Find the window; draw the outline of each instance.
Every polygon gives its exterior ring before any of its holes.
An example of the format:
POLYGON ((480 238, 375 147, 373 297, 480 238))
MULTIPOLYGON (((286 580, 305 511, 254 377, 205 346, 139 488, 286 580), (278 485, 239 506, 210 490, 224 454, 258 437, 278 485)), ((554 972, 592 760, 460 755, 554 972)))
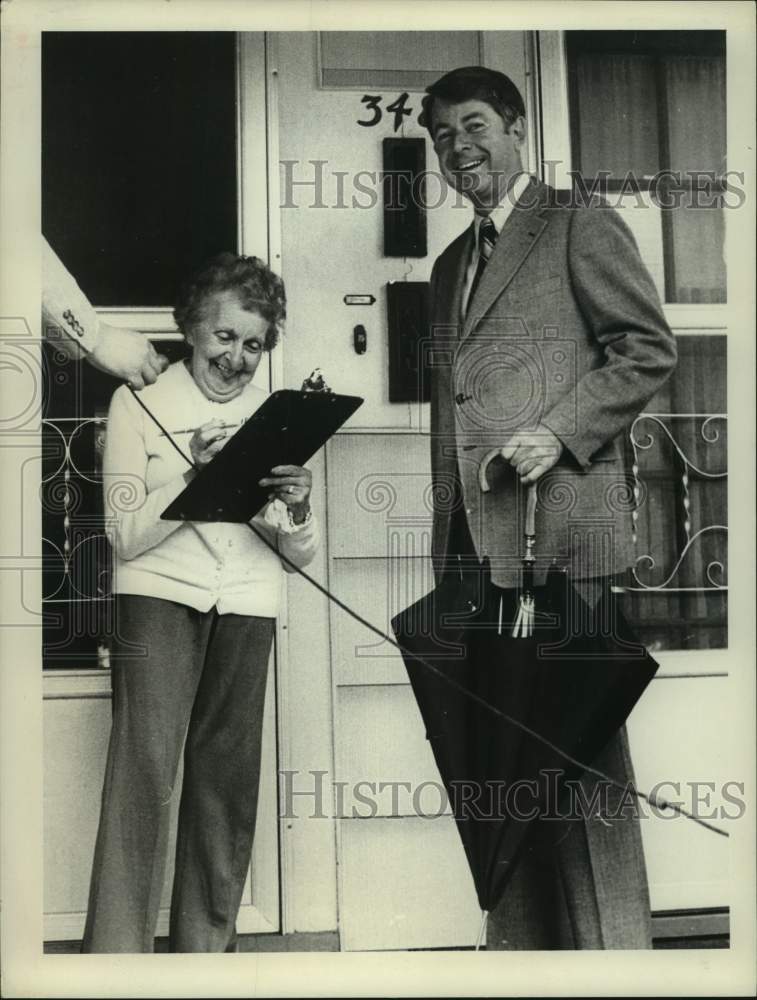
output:
POLYGON ((455 66, 480 64, 483 60, 481 32, 466 31, 323 31, 318 33, 318 64, 319 84, 323 89, 372 88, 422 90, 455 66))
POLYGON ((96 307, 164 307, 172 304, 179 281, 215 252, 237 249, 236 36, 230 32, 44 32, 42 38, 42 226, 44 234, 96 307))
POLYGON ((654 650, 719 648, 727 645, 727 511, 726 340, 721 324, 713 323, 713 307, 726 302, 726 266, 724 254, 726 149, 725 33, 713 31, 565 32, 560 46, 553 34, 543 40, 541 59, 543 106, 544 159, 569 162, 574 188, 598 189, 628 223, 652 274, 677 337, 679 364, 674 374, 631 427, 627 443, 627 456, 638 498, 635 516, 637 564, 626 580, 625 610, 643 641, 654 650), (547 104, 562 80, 569 118, 569 143, 549 145, 550 127, 559 121, 558 109, 547 104), (683 306, 688 309, 685 326, 675 329, 683 306))
MULTIPOLYGON (((47 32, 42 35, 42 228, 47 238, 95 306, 149 310, 172 305, 179 281, 215 252, 237 249, 237 138, 236 35, 229 32, 47 32)), ((49 345, 45 345, 45 402, 41 493, 43 540, 43 663, 46 669, 108 666, 107 637, 117 628, 110 591, 111 554, 103 530, 100 466, 108 404, 118 382, 89 366, 71 362, 49 345)), ((173 362, 184 352, 183 341, 162 341, 160 350, 173 362)))
POLYGON ((721 303, 726 301, 726 274, 724 254, 724 211, 726 148, 725 31, 644 32, 595 32, 566 32, 572 164, 587 186, 598 183, 620 208, 646 206, 646 211, 625 213, 642 246, 657 250, 664 267, 657 275, 663 300, 669 303, 721 303))

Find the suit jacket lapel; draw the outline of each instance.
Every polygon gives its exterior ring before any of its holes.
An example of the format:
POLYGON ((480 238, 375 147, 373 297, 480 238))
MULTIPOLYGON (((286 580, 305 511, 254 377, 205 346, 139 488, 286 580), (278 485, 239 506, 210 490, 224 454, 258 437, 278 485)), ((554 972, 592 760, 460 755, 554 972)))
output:
POLYGON ((467 267, 474 244, 474 227, 472 223, 450 246, 443 259, 443 266, 440 270, 437 286, 437 293, 439 300, 433 311, 437 317, 449 320, 449 326, 456 328, 455 337, 460 335, 460 323, 462 295, 467 267))
POLYGON ((497 242, 473 298, 469 303, 462 334, 466 338, 513 279, 549 222, 544 211, 549 189, 537 181, 531 181, 511 213, 498 237, 497 242))

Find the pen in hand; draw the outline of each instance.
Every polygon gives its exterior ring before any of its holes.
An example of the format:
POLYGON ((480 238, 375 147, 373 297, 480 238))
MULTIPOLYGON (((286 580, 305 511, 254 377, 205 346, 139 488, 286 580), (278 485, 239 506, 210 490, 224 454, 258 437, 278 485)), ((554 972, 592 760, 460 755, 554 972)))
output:
MULTIPOLYGON (((200 427, 192 427, 190 428, 186 428, 170 431, 172 432, 162 432, 160 436, 166 436, 167 433, 174 434, 194 433, 200 427)), ((233 423, 224 423, 219 425, 218 429, 226 429, 240 426, 245 421, 240 421, 233 423)))

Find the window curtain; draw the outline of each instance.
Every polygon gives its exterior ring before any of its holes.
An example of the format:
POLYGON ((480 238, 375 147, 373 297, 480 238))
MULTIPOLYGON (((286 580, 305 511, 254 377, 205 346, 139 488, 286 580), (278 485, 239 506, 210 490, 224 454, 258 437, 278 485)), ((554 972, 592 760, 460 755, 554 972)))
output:
MULTIPOLYGON (((638 179, 655 175, 661 168, 681 172, 683 187, 689 189, 694 171, 709 171, 719 177, 726 169, 725 59, 713 56, 665 56, 585 53, 576 57, 573 112, 579 169, 586 179, 607 171, 616 182, 631 173, 638 179), (660 101, 664 101, 666 135, 660 135, 660 101)), ((680 207, 664 209, 661 224, 666 253, 665 300, 675 303, 721 303, 726 301, 725 228, 724 211, 717 207, 699 207, 692 203, 691 191, 685 190, 680 207)))
POLYGON ((586 178, 594 177, 602 171, 617 179, 623 178, 629 171, 638 177, 655 175, 659 167, 659 145, 657 103, 654 63, 650 56, 585 53, 579 56, 576 62, 575 92, 581 173, 586 178))
POLYGON ((663 65, 667 109, 670 168, 675 171, 712 171, 719 176, 725 169, 726 137, 725 67, 723 58, 696 56, 673 56, 665 58, 663 65))
MULTIPOLYGON (((725 66, 723 58, 694 56, 668 57, 663 64, 667 108, 669 155, 670 168, 686 176, 696 171, 707 171, 718 177, 726 171, 726 129, 725 66)), ((669 278, 668 293, 671 301, 685 303, 718 303, 726 301, 726 276, 724 256, 724 210, 714 207, 690 207, 685 204, 670 211, 668 220, 672 245, 673 269, 669 278)))

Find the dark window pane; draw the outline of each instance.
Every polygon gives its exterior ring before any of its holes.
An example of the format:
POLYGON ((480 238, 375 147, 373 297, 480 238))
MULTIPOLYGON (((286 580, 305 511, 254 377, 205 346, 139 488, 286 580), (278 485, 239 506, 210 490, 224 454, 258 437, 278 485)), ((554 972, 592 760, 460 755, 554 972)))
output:
POLYGON ((171 306, 179 280, 213 253, 237 247, 235 37, 233 33, 147 32, 92 32, 48 33, 42 35, 42 222, 44 234, 96 306, 171 306))
POLYGON ((709 171, 718 176, 724 173, 726 160, 726 113, 725 56, 671 56, 662 60, 668 129, 669 169, 690 175, 693 171, 709 171))
MULTIPOLYGON (((726 170, 725 56, 670 55, 662 63, 666 104, 668 163, 671 169, 688 179, 692 188, 698 188, 707 181, 696 176, 700 171, 719 178, 726 170)), ((685 197, 680 207, 665 212, 670 259, 666 284, 667 301, 683 303, 721 303, 726 301, 726 274, 724 258, 724 217, 722 209, 697 206, 692 192, 691 200, 685 197)))
POLYGON ((682 303, 724 303, 726 299, 726 272, 724 254, 724 210, 717 208, 695 208, 683 207, 665 210, 670 237, 672 257, 666 277, 667 301, 682 303))
POLYGON ((574 155, 577 167, 585 177, 593 177, 604 173, 619 180, 631 171, 635 177, 652 176, 659 170, 659 152, 657 94, 654 61, 647 56, 586 53, 577 55, 575 65, 575 110, 576 126, 574 133, 577 148, 574 155))
POLYGON ((672 185, 676 197, 662 191, 661 233, 665 268, 665 301, 673 303, 721 303, 726 301, 726 272, 724 258, 724 218, 721 208, 712 207, 718 192, 717 179, 726 172, 726 145, 725 36, 723 32, 624 32, 567 32, 567 53, 570 76, 570 104, 573 166, 587 181, 604 173, 610 193, 618 191, 629 173, 642 183, 660 171, 672 171, 678 178, 672 185))

